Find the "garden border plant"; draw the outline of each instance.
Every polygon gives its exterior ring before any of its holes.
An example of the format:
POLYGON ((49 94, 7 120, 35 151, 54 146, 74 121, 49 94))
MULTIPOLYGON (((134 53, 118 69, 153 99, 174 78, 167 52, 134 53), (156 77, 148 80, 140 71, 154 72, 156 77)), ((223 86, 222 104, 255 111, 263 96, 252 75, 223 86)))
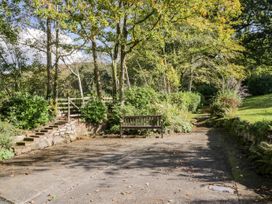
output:
POLYGON ((12 148, 12 137, 13 137, 20 133, 20 131, 13 126, 13 125, 6 122, 0 121, 0 160, 4 160, 12 158, 14 155, 12 148))
POLYGON ((236 139, 246 151, 250 160, 254 162, 257 172, 261 174, 267 174, 272 175, 272 146, 271 142, 272 128, 272 121, 264 121, 260 122, 252 123, 242 120, 238 116, 233 118, 213 118, 208 121, 207 124, 212 126, 219 127, 226 129, 232 137, 236 139))
POLYGON ((53 118, 53 116, 50 116, 49 106, 47 101, 43 98, 35 95, 33 96, 29 94, 23 93, 16 93, 15 95, 3 101, 2 105, 0 108, 0 112, 2 119, 7 121, 11 123, 17 127, 17 128, 26 129, 32 129, 49 122, 49 120, 53 118))
POLYGON ((119 133, 120 124, 120 120, 123 115, 129 116, 138 115, 162 115, 164 122, 164 129, 168 132, 190 132, 192 128, 191 118, 188 109, 195 110, 199 106, 201 98, 199 94, 196 93, 182 92, 173 93, 173 100, 172 100, 164 94, 160 94, 156 92, 151 88, 147 87, 135 87, 130 89, 125 92, 125 96, 126 100, 123 106, 119 104, 111 104, 109 107, 107 126, 107 133, 119 133), (185 101, 186 107, 184 104, 182 99, 187 97, 187 100, 185 101))

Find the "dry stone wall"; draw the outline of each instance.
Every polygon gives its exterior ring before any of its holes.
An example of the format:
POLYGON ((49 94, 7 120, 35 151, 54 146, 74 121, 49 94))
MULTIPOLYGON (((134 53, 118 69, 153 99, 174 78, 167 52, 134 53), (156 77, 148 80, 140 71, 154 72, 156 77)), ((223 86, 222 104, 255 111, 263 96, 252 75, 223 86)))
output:
POLYGON ((28 152, 34 150, 41 149, 58 144, 64 143, 68 143, 74 141, 80 137, 83 136, 88 135, 88 127, 83 123, 78 120, 71 120, 73 121, 63 123, 62 125, 55 126, 54 128, 50 129, 48 129, 46 133, 45 131, 36 132, 36 134, 29 137, 25 135, 16 137, 14 139, 14 150, 16 155, 17 155, 28 152))

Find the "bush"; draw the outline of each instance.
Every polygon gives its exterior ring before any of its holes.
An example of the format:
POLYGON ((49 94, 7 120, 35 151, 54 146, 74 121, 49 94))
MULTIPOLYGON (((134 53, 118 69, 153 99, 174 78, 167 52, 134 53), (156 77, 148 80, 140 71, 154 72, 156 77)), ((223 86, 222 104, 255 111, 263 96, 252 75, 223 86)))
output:
POLYGON ((217 126, 225 128, 242 146, 247 152, 249 158, 254 164, 258 173, 265 174, 272 174, 272 144, 268 144, 269 140, 268 136, 270 136, 272 131, 272 121, 267 121, 257 122, 253 124, 238 118, 226 118, 214 121, 213 120, 213 125, 217 125, 217 126))
POLYGON ((145 88, 139 87, 135 87, 130 89, 125 92, 125 105, 128 106, 132 106, 139 110, 144 112, 146 109, 147 111, 150 106, 158 101, 158 95, 152 88, 144 87, 145 88))
POLYGON ((84 120, 88 123, 96 125, 102 124, 107 118, 107 108, 105 104, 101 101, 97 99, 93 99, 89 101, 88 102, 81 110, 81 115, 84 120))
POLYGON ((196 112, 198 107, 200 106, 201 102, 201 98, 200 94, 191 92, 177 92, 179 93, 175 93, 169 94, 170 103, 173 104, 174 104, 179 107, 179 108, 187 111, 196 112))
POLYGON ((238 108, 242 101, 241 98, 237 92, 232 90, 227 90, 223 92, 219 92, 215 98, 210 108, 211 114, 212 116, 219 117, 224 117, 233 114, 238 108))
POLYGON ((156 104, 154 109, 155 109, 156 114, 162 115, 164 123, 164 127, 168 130, 170 130, 178 133, 183 132, 191 132, 192 128, 193 127, 191 122, 190 119, 189 113, 183 110, 182 110, 176 106, 168 103, 159 103, 161 104, 156 104))
POLYGON ((195 87, 195 91, 196 89, 198 93, 200 93, 203 98, 202 103, 203 101, 204 105, 209 105, 211 100, 215 97, 218 91, 218 89, 214 86, 210 84, 200 83, 201 84, 196 84, 195 87))
POLYGON ((254 161, 257 166, 257 171, 262 174, 268 174, 272 175, 272 144, 270 144, 266 142, 261 142, 259 145, 253 146, 249 149, 251 153, 251 154, 250 158, 254 161))
POLYGON ((19 133, 19 132, 15 127, 10 124, 9 123, 0 121, 0 160, 4 160, 9 159, 14 156, 13 152, 11 151, 12 141, 12 137, 19 133))
POLYGON ((14 155, 13 151, 6 149, 0 149, 0 162, 2 160, 6 160, 12 158, 14 155))
POLYGON ((200 102, 200 95, 193 93, 179 93, 176 95, 173 94, 173 104, 169 103, 168 96, 164 95, 159 96, 153 89, 149 88, 142 88, 136 87, 131 89, 125 92, 126 99, 125 103, 121 108, 120 104, 113 104, 109 106, 108 119, 107 124, 107 128, 108 132, 113 133, 119 132, 120 118, 125 115, 127 116, 140 115, 162 115, 164 120, 164 125, 166 129, 171 130, 175 132, 191 132, 192 126, 189 115, 188 109, 195 111, 200 102), (182 109, 176 104, 183 104, 186 108, 182 109))
POLYGON ((267 94, 272 93, 272 74, 270 69, 260 68, 257 69, 257 70, 253 72, 251 76, 247 79, 247 83, 248 89, 250 94, 254 95, 254 96, 267 94))
POLYGON ((0 121, 0 149, 10 149, 11 147, 12 137, 19 133, 19 131, 12 125, 6 122, 0 121))
POLYGON ((41 97, 37 96, 32 96, 28 94, 16 94, 16 95, 4 101, 1 108, 0 107, 0 112, 2 116, 2 119, 4 119, 16 126, 16 127, 24 129, 31 129, 48 122, 50 117, 49 115, 48 104, 46 100, 41 97))
POLYGON ((107 117, 106 132, 111 133, 118 133, 120 129, 120 122, 122 115, 121 105, 118 103, 114 104, 112 103, 108 105, 108 113, 107 117))

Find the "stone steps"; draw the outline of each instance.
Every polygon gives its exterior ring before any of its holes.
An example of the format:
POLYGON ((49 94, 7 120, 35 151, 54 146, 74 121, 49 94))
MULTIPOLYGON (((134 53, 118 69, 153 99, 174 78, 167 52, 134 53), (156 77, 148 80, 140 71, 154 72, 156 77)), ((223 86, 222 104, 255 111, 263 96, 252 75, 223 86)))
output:
POLYGON ((30 146, 15 146, 14 149, 15 154, 18 155, 30 152, 32 149, 30 146))
POLYGON ((16 142, 16 146, 25 146, 25 142, 16 142))
POLYGON ((16 146, 26 146, 31 145, 31 143, 35 140, 24 140, 20 142, 16 142, 16 146))
POLYGON ((24 141, 16 142, 16 146, 23 147, 29 145, 29 143, 34 142, 36 138, 37 139, 42 138, 40 137, 47 135, 45 134, 52 130, 59 128, 60 125, 63 125, 68 122, 61 120, 58 121, 53 124, 35 131, 34 135, 27 136, 22 140, 24 141))
POLYGON ((23 141, 25 141, 29 142, 34 141, 34 138, 32 137, 25 137, 23 141))
POLYGON ((46 135, 45 134, 45 132, 36 132, 35 135, 40 136, 46 135))
POLYGON ((40 136, 38 135, 31 135, 28 137, 35 138, 40 138, 40 136))
POLYGON ((63 120, 59 120, 54 123, 50 125, 41 128, 32 133, 22 137, 19 141, 15 142, 13 148, 16 155, 22 154, 34 150, 41 149, 57 144, 66 142, 70 142, 76 139, 77 137, 75 134, 75 124, 79 120, 74 120, 68 123, 68 122, 63 120))

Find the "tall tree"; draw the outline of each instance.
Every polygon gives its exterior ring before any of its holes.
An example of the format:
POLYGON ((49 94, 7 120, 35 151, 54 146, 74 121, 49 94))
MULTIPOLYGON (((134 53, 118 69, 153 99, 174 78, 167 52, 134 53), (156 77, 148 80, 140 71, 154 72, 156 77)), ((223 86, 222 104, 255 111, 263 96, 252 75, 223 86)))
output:
POLYGON ((48 18, 46 20, 46 39, 47 37, 46 45, 46 49, 47 67, 47 89, 46 98, 49 99, 52 97, 52 78, 51 74, 52 68, 52 39, 51 24, 51 20, 52 19, 48 18))
POLYGON ((271 36, 272 30, 272 0, 241 0, 243 8, 243 12, 240 18, 240 22, 237 26, 237 30, 240 37, 246 49, 245 55, 249 66, 253 68, 261 65, 272 66, 272 60, 271 56, 272 50, 272 40, 271 36))

